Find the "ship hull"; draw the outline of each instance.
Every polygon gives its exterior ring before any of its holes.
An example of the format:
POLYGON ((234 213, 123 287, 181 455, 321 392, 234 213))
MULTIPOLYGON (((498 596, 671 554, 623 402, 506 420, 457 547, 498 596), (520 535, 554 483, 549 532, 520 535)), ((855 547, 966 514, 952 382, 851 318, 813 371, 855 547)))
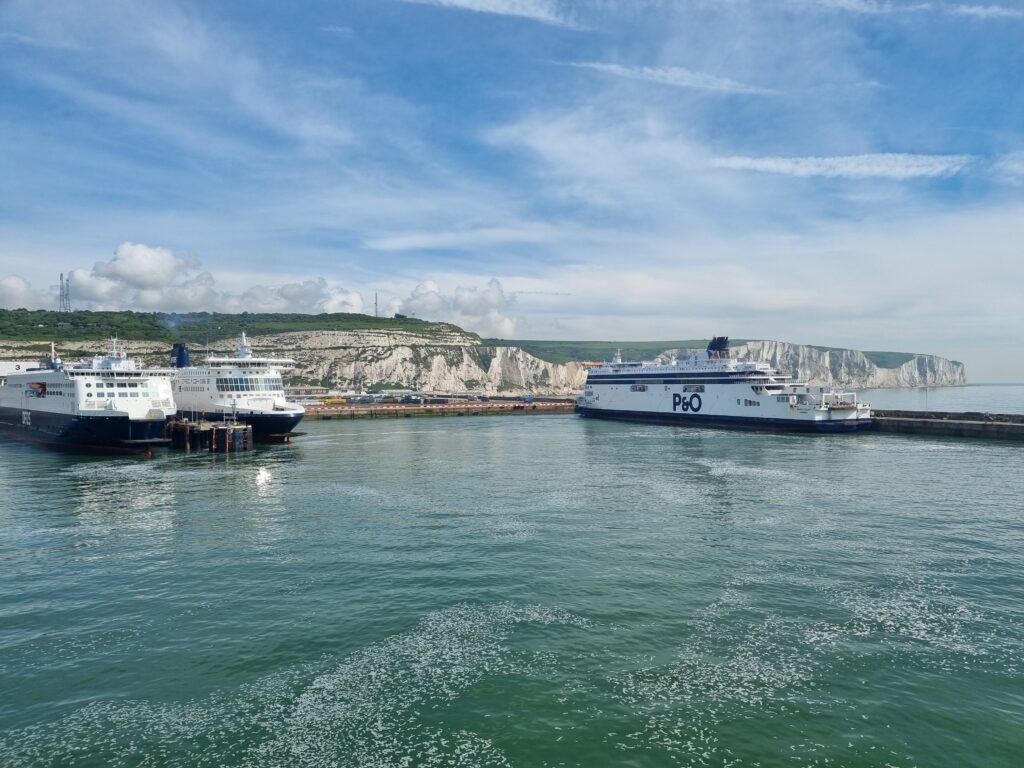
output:
POLYGON ((131 419, 125 415, 81 415, 0 407, 0 428, 8 435, 31 442, 74 449, 107 451, 131 453, 146 453, 151 446, 164 443, 166 424, 164 419, 131 419))
POLYGON ((178 410, 178 418, 200 418, 211 421, 223 421, 228 419, 246 423, 252 427, 254 440, 260 442, 285 442, 305 416, 304 412, 294 413, 254 413, 243 411, 225 413, 220 411, 198 412, 190 410, 178 410))
POLYGON ((686 427, 780 431, 814 433, 852 432, 871 429, 871 418, 823 420, 784 418, 771 418, 706 414, 654 412, 607 409, 581 406, 576 409, 582 417, 686 427))

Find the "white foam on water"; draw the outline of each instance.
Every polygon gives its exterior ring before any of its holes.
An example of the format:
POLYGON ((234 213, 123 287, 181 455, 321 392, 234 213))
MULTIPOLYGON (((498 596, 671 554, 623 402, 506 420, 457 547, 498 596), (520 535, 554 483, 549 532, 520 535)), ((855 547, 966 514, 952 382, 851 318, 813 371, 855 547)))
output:
POLYGON ((234 691, 187 703, 99 702, 84 707, 58 721, 23 728, 0 735, 0 765, 74 764, 78 760, 109 766, 216 766, 223 764, 298 766, 309 768, 344 766, 395 766, 508 765, 507 759, 489 739, 464 729, 446 729, 432 721, 474 684, 495 676, 544 674, 552 660, 543 654, 514 650, 507 641, 517 626, 534 624, 588 627, 587 620, 559 609, 505 603, 489 606, 462 605, 432 613, 408 632, 395 635, 337 661, 290 669, 234 691))

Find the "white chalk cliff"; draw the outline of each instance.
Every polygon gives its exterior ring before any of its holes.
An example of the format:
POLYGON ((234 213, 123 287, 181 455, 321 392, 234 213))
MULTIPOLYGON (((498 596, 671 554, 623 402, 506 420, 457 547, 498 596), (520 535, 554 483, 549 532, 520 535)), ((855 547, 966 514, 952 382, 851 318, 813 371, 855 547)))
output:
MULTIPOLYGON (((729 348, 730 357, 767 363, 781 372, 813 384, 827 384, 858 389, 877 388, 933 386, 959 386, 967 383, 964 364, 937 356, 920 354, 906 355, 910 358, 896 367, 879 367, 861 351, 848 349, 832 349, 774 341, 749 341, 729 348)), ((705 351, 701 350, 674 350, 673 353, 681 357, 693 354, 703 355, 705 351)))
MULTIPOLYGON (((452 329, 422 334, 379 330, 298 332, 251 337, 254 353, 293 357, 298 366, 294 374, 308 381, 325 382, 338 387, 367 387, 378 385, 438 392, 526 393, 568 395, 580 391, 585 380, 585 369, 576 363, 561 364, 544 361, 516 346, 483 346, 477 336, 452 329)), ((802 380, 851 388, 937 386, 964 385, 966 380, 963 364, 930 355, 913 355, 896 368, 879 367, 858 350, 826 349, 774 341, 752 341, 730 348, 733 357, 763 361, 802 380)), ((150 364, 167 365, 168 343, 127 341, 123 344, 130 354, 141 356, 150 364)), ((35 360, 39 353, 29 351, 29 342, 0 342, 0 359, 35 360)), ((211 344, 210 354, 234 354, 235 339, 224 339, 211 344)), ((87 353, 105 350, 106 342, 73 342, 67 346, 87 353)), ((193 348, 193 359, 198 362, 207 354, 204 348, 193 348)), ((704 350, 674 350, 680 357, 704 350)))

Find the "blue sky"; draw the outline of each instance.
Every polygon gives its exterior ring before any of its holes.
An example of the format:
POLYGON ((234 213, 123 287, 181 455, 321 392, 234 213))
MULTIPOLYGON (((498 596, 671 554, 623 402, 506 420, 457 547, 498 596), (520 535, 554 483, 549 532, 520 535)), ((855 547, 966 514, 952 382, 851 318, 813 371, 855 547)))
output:
POLYGON ((4 2, 0 15, 0 306, 54 306, 58 273, 72 273, 74 306, 174 310, 372 311, 375 293, 383 311, 450 320, 487 335, 524 338, 669 339, 721 334, 863 348, 928 352, 965 360, 972 381, 1024 380, 1024 88, 1024 2, 977 3, 852 0, 418 0, 281 3, 110 2, 4 2))

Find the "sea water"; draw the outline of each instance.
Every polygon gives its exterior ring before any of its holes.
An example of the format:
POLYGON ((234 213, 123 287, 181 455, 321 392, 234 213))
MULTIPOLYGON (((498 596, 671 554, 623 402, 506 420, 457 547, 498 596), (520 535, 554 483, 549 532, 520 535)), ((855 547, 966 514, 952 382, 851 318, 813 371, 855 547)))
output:
POLYGON ((868 434, 805 436, 620 424, 565 415, 308 422, 296 443, 227 456, 162 452, 152 459, 83 456, 0 442, 0 764, 4 766, 1020 766, 1024 759, 1024 444, 868 434))

